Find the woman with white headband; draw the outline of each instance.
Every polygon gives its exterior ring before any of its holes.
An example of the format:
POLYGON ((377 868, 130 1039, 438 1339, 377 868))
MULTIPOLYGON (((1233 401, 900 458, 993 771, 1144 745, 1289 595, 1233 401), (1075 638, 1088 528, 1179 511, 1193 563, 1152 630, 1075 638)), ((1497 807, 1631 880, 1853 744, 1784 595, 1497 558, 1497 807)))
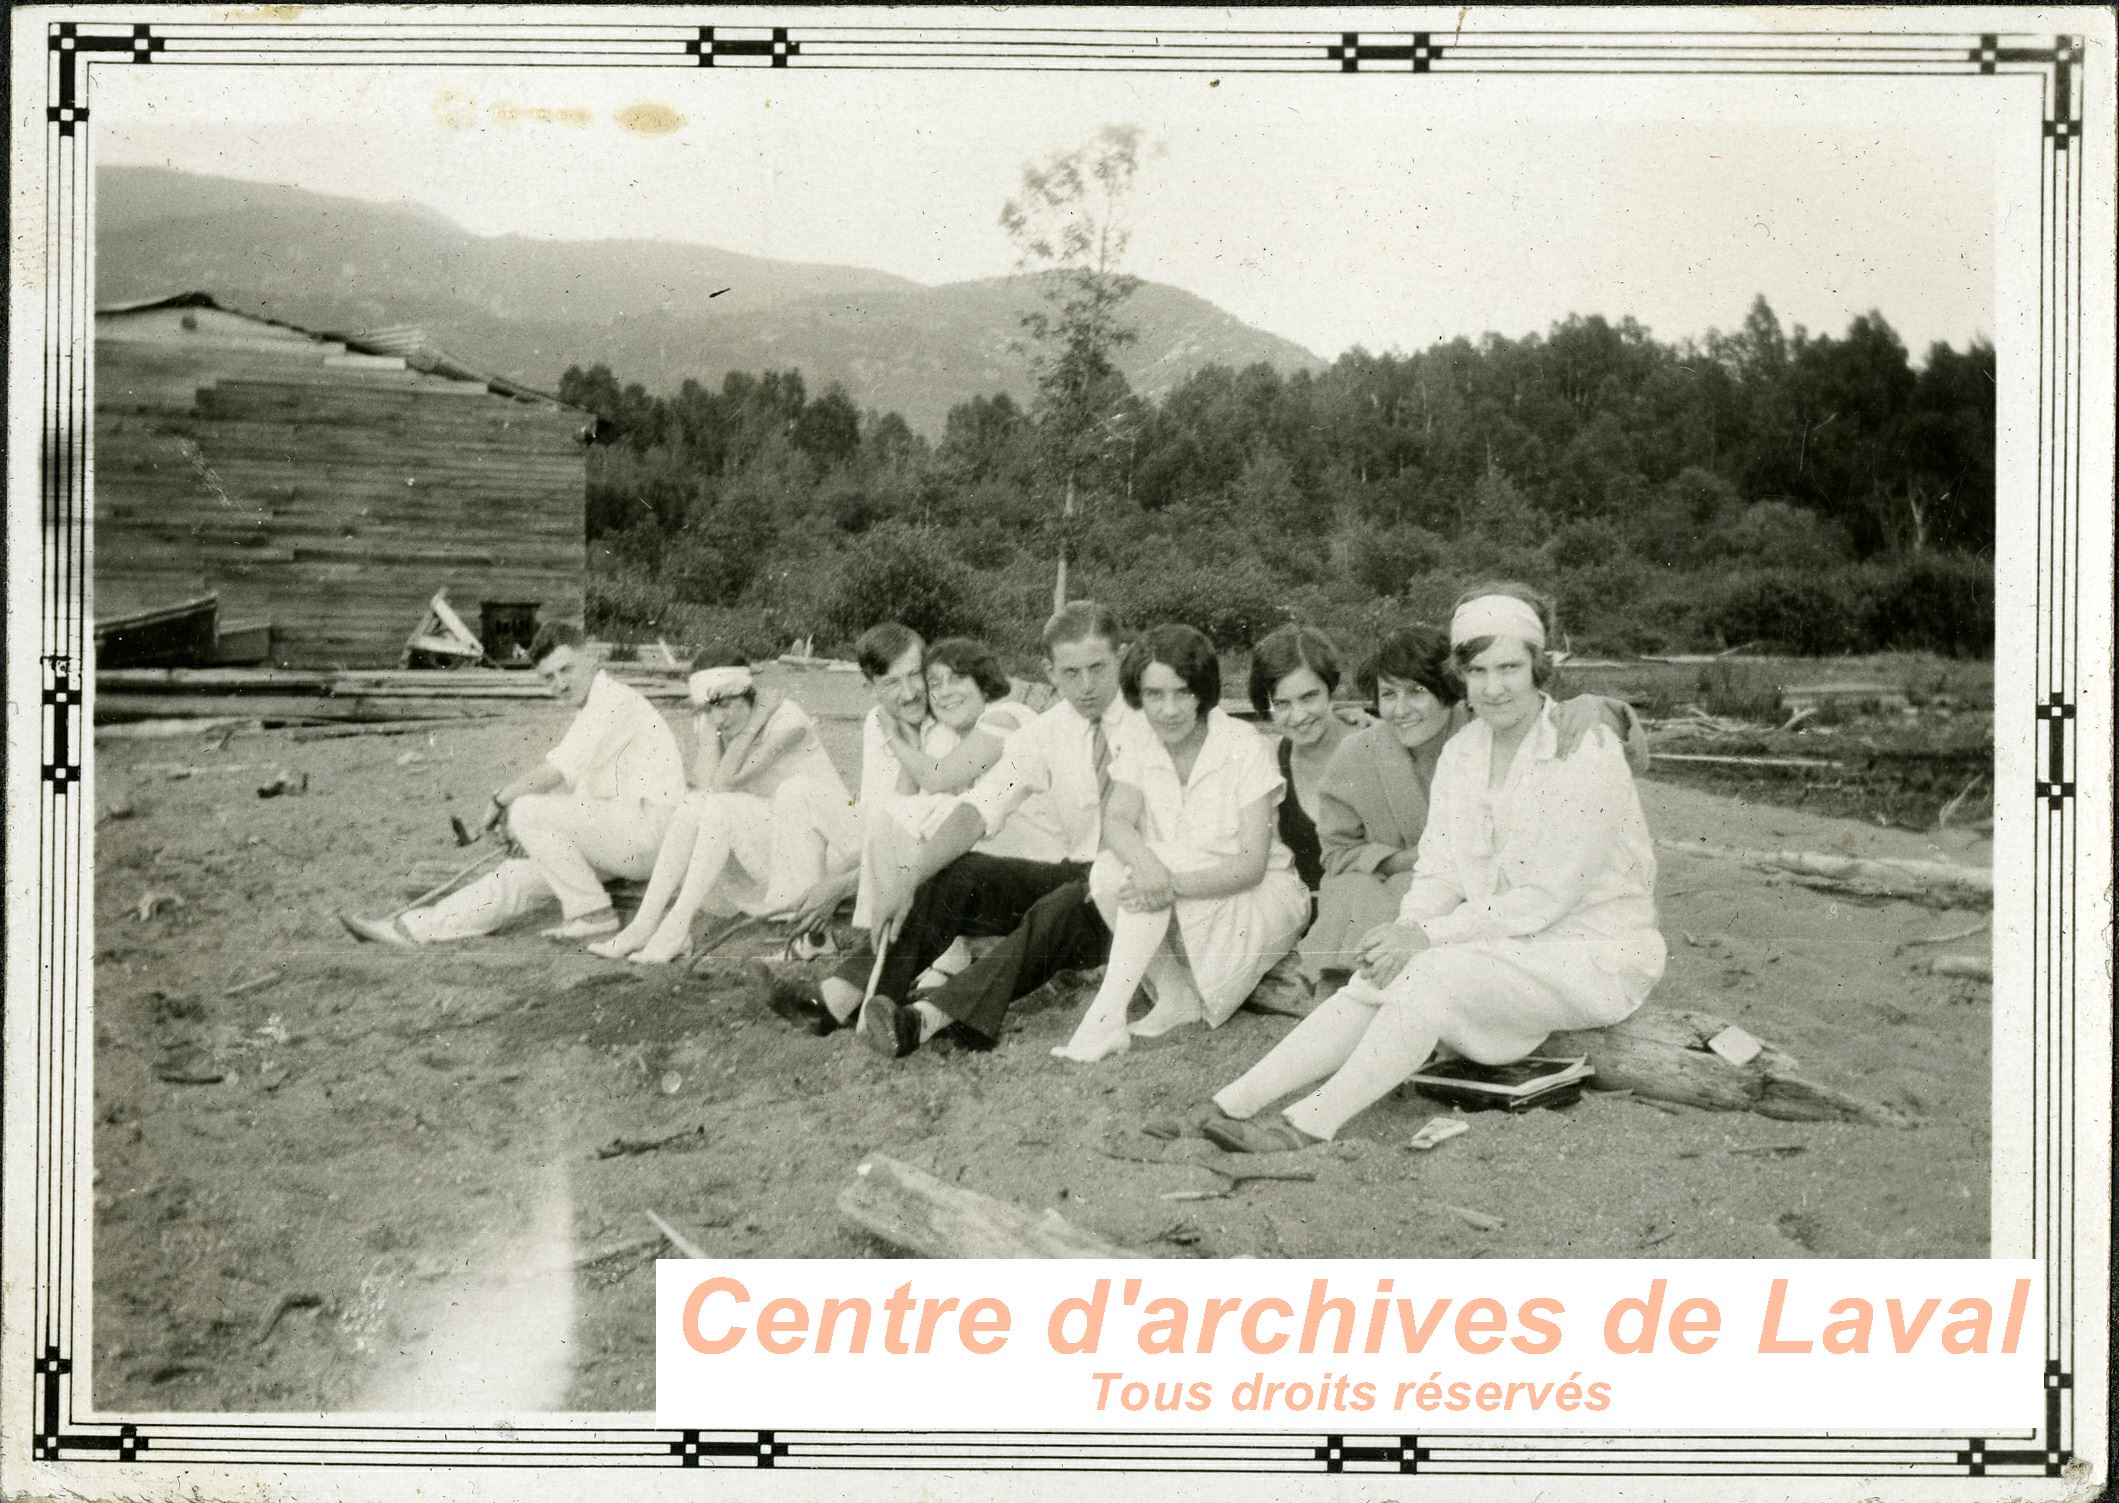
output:
POLYGON ((692 785, 670 822, 638 913, 618 935, 588 948, 597 955, 644 964, 665 964, 689 949, 692 923, 699 913, 768 915, 781 912, 832 871, 850 869, 859 852, 859 826, 851 799, 809 716, 793 700, 756 688, 748 665, 736 660, 693 673, 688 683, 698 743, 692 785))
POLYGON ((1395 921, 1366 935, 1356 977, 1297 1025, 1259 1064, 1213 1098, 1223 1117, 1203 1124, 1204 1135, 1230 1151, 1286 1151, 1333 1138, 1344 1123, 1394 1089, 1440 1046, 1492 1066, 1528 1056, 1552 1031, 1607 1026, 1632 1015, 1662 974, 1667 953, 1655 923, 1653 849, 1624 753, 1610 730, 1598 728, 1571 757, 1560 758, 1550 699, 1552 614, 1549 603, 1521 585, 1482 586, 1459 600, 1450 627, 1451 656, 1475 722, 1447 743, 1438 760, 1412 880, 1395 921), (1275 1120, 1255 1120, 1273 1101, 1314 1086, 1275 1120))

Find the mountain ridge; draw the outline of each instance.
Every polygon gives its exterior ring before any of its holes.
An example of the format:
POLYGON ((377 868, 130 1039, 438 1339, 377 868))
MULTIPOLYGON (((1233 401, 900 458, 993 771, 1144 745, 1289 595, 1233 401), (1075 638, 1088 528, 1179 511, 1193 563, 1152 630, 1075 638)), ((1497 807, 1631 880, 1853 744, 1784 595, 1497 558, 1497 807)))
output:
MULTIPOLYGON (((228 306, 311 328, 344 332, 415 324, 460 358, 502 376, 550 390, 568 365, 606 364, 619 380, 667 395, 688 378, 716 387, 726 372, 797 368, 812 392, 839 382, 859 406, 898 411, 917 429, 938 436, 950 406, 1002 390, 1026 401, 1033 385, 1017 340, 1021 312, 1037 305, 1030 279, 996 276, 930 286, 871 268, 755 257, 710 246, 659 240, 562 240, 473 236, 438 210, 403 202, 380 204, 291 188, 147 167, 102 167, 97 174, 97 300, 100 305, 186 291, 206 291, 228 306)), ((1140 337, 1117 361, 1137 390, 1154 397, 1208 363, 1319 371, 1326 363, 1293 342, 1246 325, 1204 299, 1168 284, 1142 282, 1127 309, 1140 337)))

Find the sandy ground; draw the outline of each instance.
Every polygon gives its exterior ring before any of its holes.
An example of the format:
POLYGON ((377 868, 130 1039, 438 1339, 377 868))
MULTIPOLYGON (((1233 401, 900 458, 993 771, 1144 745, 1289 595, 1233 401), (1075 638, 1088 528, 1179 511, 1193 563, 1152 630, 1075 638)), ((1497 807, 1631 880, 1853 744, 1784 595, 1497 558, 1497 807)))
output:
MULTIPOLYGON (((1315 1181, 1228 1183, 1209 1144, 1144 1135, 1143 1123, 1191 1108, 1271 1046, 1290 1022, 1255 1013, 1092 1069, 1060 1069, 1045 1053, 1072 1029, 1077 992, 1056 986, 1019 1009, 1003 1047, 987 1055, 937 1047, 892 1066, 850 1039, 798 1037, 769 1014, 739 968, 742 951, 696 977, 605 962, 523 932, 421 953, 354 945, 331 915, 387 911, 412 892, 408 877, 461 865, 446 823, 557 738, 566 712, 537 704, 498 720, 421 735, 296 742, 284 731, 101 744, 96 910, 95 1402, 130 1409, 650 1409, 653 1209, 714 1257, 890 1255, 835 1213, 834 1198, 863 1153, 882 1149, 961 1185, 1062 1214, 1116 1242, 1166 1256, 1979 1256, 1987 1252, 1991 1010, 1987 987, 1925 972, 1936 953, 1985 954, 1988 934, 1907 949, 1906 941, 1971 929, 1984 913, 1846 898, 1728 863, 1669 856, 1659 884, 1673 965, 1652 1003, 1713 1011, 1785 1049, 1816 1078, 1886 1101, 1919 1119, 1913 1131, 1671 1109, 1595 1094, 1562 1111, 1472 1116, 1470 1133, 1424 1155, 1405 1143, 1438 1106, 1403 1092, 1357 1121, 1339 1144, 1301 1156, 1315 1181), (310 777, 307 793, 261 800, 255 790, 281 769, 310 777), (656 1152, 598 1157, 612 1142, 680 1135, 656 1152)), ((1734 846, 1989 861, 1985 837, 1955 830, 1924 836, 1650 781, 1642 794, 1656 836, 1734 846)), ((853 757, 862 685, 853 675, 810 674, 800 684, 842 766, 853 757)))

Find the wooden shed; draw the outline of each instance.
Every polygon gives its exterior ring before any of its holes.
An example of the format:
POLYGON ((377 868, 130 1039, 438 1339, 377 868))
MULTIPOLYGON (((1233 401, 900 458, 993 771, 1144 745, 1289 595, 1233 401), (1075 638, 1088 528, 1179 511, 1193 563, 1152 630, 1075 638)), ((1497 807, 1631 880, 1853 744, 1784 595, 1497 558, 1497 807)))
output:
POLYGON ((322 334, 223 307, 202 293, 99 309, 96 319, 93 605, 98 622, 216 594, 223 629, 271 625, 265 661, 291 667, 395 665, 437 591, 446 591, 452 607, 495 655, 540 626, 583 622, 587 437, 594 418, 545 394, 473 371, 405 329, 372 338, 322 334))

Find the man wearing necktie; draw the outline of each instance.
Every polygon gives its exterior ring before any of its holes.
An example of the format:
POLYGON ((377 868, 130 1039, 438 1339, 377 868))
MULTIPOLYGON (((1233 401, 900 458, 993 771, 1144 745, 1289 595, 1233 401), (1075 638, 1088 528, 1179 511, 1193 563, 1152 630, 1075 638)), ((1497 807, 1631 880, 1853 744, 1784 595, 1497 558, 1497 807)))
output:
POLYGON ((1009 1006, 1060 970, 1102 964, 1111 941, 1103 920, 1088 900, 1087 874, 1100 846, 1102 802, 1109 788, 1113 742, 1149 734, 1140 713, 1118 695, 1119 631, 1109 610, 1087 601, 1069 604, 1051 618, 1042 633, 1048 676, 1062 700, 1009 740, 1001 759, 966 794, 909 867, 877 893, 873 934, 887 937, 881 966, 871 945, 863 945, 817 987, 785 980, 775 986, 770 1005, 784 1018, 821 1035, 858 1020, 863 1040, 887 1057, 902 1057, 952 1021, 976 1047, 996 1044, 1009 1006), (993 835, 1026 798, 1045 792, 1067 848, 1063 861, 1034 862, 973 852, 973 845, 993 835), (912 983, 957 936, 1006 937, 1000 945, 920 1002, 909 1002, 912 983), (862 1003, 871 972, 876 977, 873 997, 862 1003))

